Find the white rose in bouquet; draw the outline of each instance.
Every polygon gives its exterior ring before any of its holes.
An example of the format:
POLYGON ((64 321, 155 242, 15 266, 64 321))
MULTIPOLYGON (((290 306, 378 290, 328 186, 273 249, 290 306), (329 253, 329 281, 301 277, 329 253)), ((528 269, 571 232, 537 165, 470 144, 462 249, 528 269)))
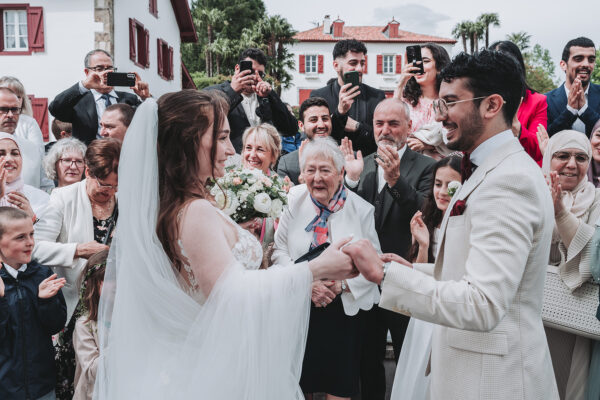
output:
POLYGON ((271 208, 272 202, 268 194, 266 193, 258 193, 254 198, 253 206, 256 211, 267 214, 270 212, 271 208))
POLYGON ((239 202, 234 192, 227 190, 226 193, 219 191, 214 197, 215 201, 225 214, 232 215, 236 210, 239 204, 239 202))
POLYGON ((283 210, 283 202, 279 199, 274 199, 271 204, 270 217, 274 218, 278 218, 280 217, 283 210))

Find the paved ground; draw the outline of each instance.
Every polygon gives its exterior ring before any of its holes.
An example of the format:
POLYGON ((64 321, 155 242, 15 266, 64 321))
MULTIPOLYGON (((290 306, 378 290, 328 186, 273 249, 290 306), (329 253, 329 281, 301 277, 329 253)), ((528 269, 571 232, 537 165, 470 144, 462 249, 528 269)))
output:
MULTIPOLYGON (((386 396, 386 400, 390 399, 392 385, 395 372, 395 363, 392 359, 386 358, 384 363, 386 372, 386 381, 387 385, 386 396)), ((313 400, 325 400, 325 396, 322 394, 317 394, 313 400)), ((360 395, 352 397, 352 400, 369 400, 367 399, 361 399, 360 395)))

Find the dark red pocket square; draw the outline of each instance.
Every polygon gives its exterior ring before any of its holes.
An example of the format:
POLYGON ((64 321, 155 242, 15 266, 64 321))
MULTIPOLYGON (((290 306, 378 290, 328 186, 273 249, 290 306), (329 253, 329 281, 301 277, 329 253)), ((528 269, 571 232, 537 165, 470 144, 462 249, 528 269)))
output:
POLYGON ((454 205, 451 211, 450 217, 463 215, 466 208, 466 201, 462 200, 458 200, 454 205))

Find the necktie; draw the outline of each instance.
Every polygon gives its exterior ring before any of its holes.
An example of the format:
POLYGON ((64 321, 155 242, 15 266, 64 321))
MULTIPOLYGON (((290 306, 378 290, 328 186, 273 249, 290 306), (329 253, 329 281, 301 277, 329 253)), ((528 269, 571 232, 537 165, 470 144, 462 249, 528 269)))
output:
POLYGON ((104 94, 100 97, 105 100, 105 107, 109 107, 112 104, 110 100, 110 96, 108 94, 104 94))
POLYGON ((469 178, 477 167, 476 165, 471 162, 470 157, 470 153, 465 153, 461 163, 461 179, 463 183, 469 178))

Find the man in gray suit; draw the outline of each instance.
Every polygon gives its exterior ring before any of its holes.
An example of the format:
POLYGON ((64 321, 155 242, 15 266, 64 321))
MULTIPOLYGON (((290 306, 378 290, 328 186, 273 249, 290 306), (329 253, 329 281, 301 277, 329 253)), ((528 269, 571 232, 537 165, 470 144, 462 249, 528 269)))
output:
MULTIPOLYGON (((332 117, 330 114, 327 101, 320 97, 312 97, 305 100, 300 106, 299 115, 300 119, 298 123, 299 128, 307 137, 309 141, 317 137, 326 137, 331 135, 333 130, 343 130, 343 125, 337 117, 332 117)), ((281 177, 288 177, 296 186, 299 182, 300 171, 299 160, 299 155, 302 148, 302 144, 299 149, 287 154, 280 158, 278 165, 277 172, 281 177)))
MULTIPOLYGON (((349 139, 343 139, 342 147, 346 160, 346 185, 375 207, 375 227, 384 253, 395 253, 406 257, 411 245, 410 219, 421 208, 424 198, 430 189, 433 181, 432 170, 434 160, 411 150, 406 144, 411 128, 410 111, 406 103, 396 99, 385 99, 375 108, 373 121, 374 135, 378 151, 362 159, 360 151, 354 155, 349 139), (389 160, 385 164, 382 160, 389 160)), ((391 333, 396 361, 398 359, 408 324, 410 318, 375 306, 364 315, 367 320, 361 364, 361 396, 365 399, 383 400, 385 396, 385 373, 383 365, 388 329, 391 333)))

